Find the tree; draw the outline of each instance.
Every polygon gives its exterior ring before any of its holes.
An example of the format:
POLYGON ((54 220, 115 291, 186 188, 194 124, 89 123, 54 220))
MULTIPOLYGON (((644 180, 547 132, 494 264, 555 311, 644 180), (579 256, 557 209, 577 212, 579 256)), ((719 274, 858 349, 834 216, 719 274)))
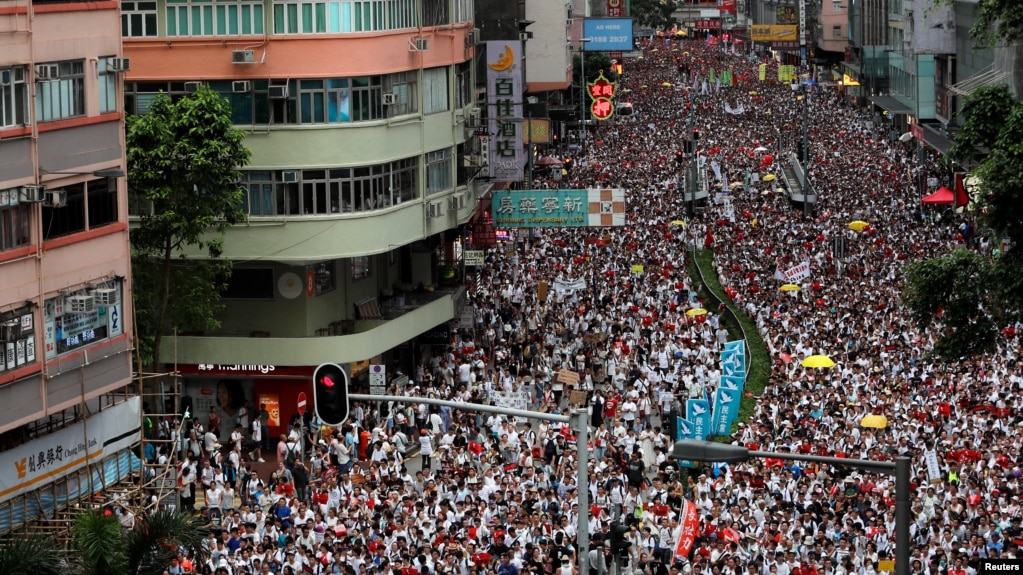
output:
POLYGON ((220 297, 231 269, 230 261, 221 261, 223 232, 227 225, 244 221, 243 192, 239 185, 241 167, 247 164, 250 154, 243 143, 244 135, 232 125, 230 103, 208 87, 201 86, 197 92, 176 100, 160 94, 146 115, 128 117, 126 133, 129 193, 134 205, 152 207, 141 214, 138 226, 131 231, 137 342, 145 365, 158 365, 162 335, 174 331, 214 329, 220 325, 215 316, 222 308, 220 297), (201 251, 208 259, 185 260, 185 249, 201 251))
POLYGON ((1023 262, 1023 177, 1018 168, 1023 162, 1023 104, 1013 99, 1006 86, 980 88, 968 98, 963 107, 963 125, 950 152, 953 158, 965 163, 980 162, 973 173, 980 181, 979 201, 975 204, 978 233, 986 236, 997 246, 1004 240, 1012 247, 1003 253, 997 247, 993 257, 966 250, 957 250, 949 255, 915 262, 907 266, 903 294, 913 322, 919 329, 937 327, 939 338, 933 351, 936 356, 950 360, 995 351, 1002 333, 1001 328, 1023 318, 1023 279, 1017 270, 1023 262))
POLYGON ((666 30, 672 27, 675 23, 672 14, 677 8, 675 0, 631 0, 630 5, 630 15, 642 26, 650 27, 655 30, 666 30))
MULTIPOLYGON (((1023 4, 1017 0, 977 0, 976 7, 977 20, 970 30, 970 37, 979 44, 991 48, 1000 42, 1011 44, 1023 38, 1023 4)), ((955 9, 955 0, 938 0, 944 3, 951 4, 955 9)))
POLYGON ((132 530, 124 532, 116 515, 100 510, 89 509, 78 514, 72 526, 70 548, 60 548, 50 535, 37 535, 10 539, 0 546, 0 575, 20 575, 28 573, 42 575, 161 575, 181 548, 193 550, 197 564, 204 562, 210 555, 203 541, 208 529, 200 518, 179 510, 157 510, 147 517, 138 520, 132 530))

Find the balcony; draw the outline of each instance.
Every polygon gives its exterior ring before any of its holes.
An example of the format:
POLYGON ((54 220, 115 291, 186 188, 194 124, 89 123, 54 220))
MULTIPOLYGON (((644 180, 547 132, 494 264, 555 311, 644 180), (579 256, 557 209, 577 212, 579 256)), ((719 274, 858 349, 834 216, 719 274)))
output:
POLYGON ((343 363, 360 361, 374 357, 452 319, 465 300, 465 288, 459 287, 454 289, 406 294, 403 300, 395 298, 379 302, 379 318, 329 321, 316 330, 317 335, 304 337, 275 337, 272 332, 233 333, 226 330, 219 333, 169 337, 163 340, 161 354, 165 361, 189 364, 260 364, 302 366, 313 366, 325 362, 343 363))

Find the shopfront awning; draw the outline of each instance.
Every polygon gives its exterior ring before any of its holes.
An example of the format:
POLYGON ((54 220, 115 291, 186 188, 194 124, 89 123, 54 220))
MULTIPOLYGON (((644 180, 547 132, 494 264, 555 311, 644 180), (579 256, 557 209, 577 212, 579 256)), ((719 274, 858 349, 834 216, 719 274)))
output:
POLYGON ((892 114, 908 114, 912 113, 912 109, 910 107, 894 97, 888 96, 875 96, 870 99, 874 104, 886 110, 892 114))
POLYGON ((931 124, 921 124, 924 142, 928 145, 934 148, 941 154, 947 154, 954 141, 941 131, 939 125, 931 124))

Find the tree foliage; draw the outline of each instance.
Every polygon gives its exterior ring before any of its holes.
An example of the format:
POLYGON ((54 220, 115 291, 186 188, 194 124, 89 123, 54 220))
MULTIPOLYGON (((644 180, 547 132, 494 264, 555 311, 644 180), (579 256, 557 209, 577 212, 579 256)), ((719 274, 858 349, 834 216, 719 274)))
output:
POLYGON ((1000 42, 1013 43, 1023 38, 1023 4, 1017 0, 977 0, 976 7, 977 20, 970 30, 970 36, 980 45, 992 47, 1000 42))
POLYGON ((987 236, 997 247, 1005 240, 1011 247, 1006 251, 995 250, 993 257, 966 250, 958 250, 949 255, 915 262, 907 266, 903 294, 914 324, 919 328, 936 327, 939 335, 934 351, 937 356, 951 360, 996 350, 1004 326, 1021 319, 1023 307, 1023 276, 1018 271, 1023 263, 1023 172, 1019 168, 1023 163, 1023 104, 1016 101, 1005 86, 979 88, 964 103, 962 128, 950 153, 962 162, 980 162, 973 172, 979 179, 979 198, 973 215, 979 234, 987 236), (941 310, 940 320, 935 316, 941 310))
POLYGON ((41 575, 66 575, 68 571, 66 564, 52 538, 39 534, 26 535, 15 535, 0 546, 0 575, 22 575, 26 574, 41 575))
POLYGON ((675 22, 672 16, 677 7, 675 0, 631 0, 629 11, 631 16, 642 26, 649 27, 655 30, 666 30, 672 27, 675 22))
POLYGON ((244 135, 232 125, 229 102, 204 85, 197 92, 176 100, 160 94, 147 115, 128 117, 126 133, 129 192, 133 204, 142 207, 139 225, 131 230, 137 342, 145 364, 159 364, 159 344, 163 335, 172 331, 200 330, 218 327, 216 316, 221 309, 220 294, 230 272, 230 262, 221 261, 223 231, 227 225, 244 221, 243 192, 239 186, 240 168, 248 162, 250 153, 243 143, 244 135), (184 260, 185 250, 203 252, 208 259, 184 260))

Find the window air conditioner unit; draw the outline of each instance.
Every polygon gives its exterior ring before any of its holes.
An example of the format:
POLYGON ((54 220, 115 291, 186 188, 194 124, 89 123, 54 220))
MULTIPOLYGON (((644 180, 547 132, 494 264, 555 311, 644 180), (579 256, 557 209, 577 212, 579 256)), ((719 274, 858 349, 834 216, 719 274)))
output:
POLYGON ((66 302, 67 308, 71 314, 87 314, 95 311, 95 298, 91 295, 77 295, 66 298, 66 302))
POLYGON ((521 31, 523 32, 519 32, 519 38, 521 41, 525 41, 533 39, 533 32, 531 31, 521 31))
POLYGON ((44 192, 44 197, 43 202, 44 206, 52 208, 61 208, 66 206, 67 200, 66 190, 48 190, 44 192))
POLYGON ((466 126, 472 128, 476 128, 480 126, 481 122, 481 109, 474 107, 470 108, 466 117, 466 126))
POLYGON ((254 50, 232 50, 232 63, 237 64, 246 64, 255 62, 254 50))
POLYGON ((21 336, 20 321, 12 321, 1 325, 0 326, 0 341, 7 342, 16 342, 21 336))
POLYGON ((458 211, 464 209, 466 203, 466 199, 464 194, 458 194, 450 197, 450 209, 453 211, 458 211))
POLYGON ((232 93, 247 93, 251 91, 251 83, 248 81, 232 81, 232 93))
POLYGON ((574 23, 574 20, 571 18, 567 18, 566 21, 566 27, 572 27, 574 23))
POLYGON ((466 46, 477 46, 480 42, 480 30, 477 28, 472 28, 468 33, 466 37, 466 46))
POLYGON ((269 99, 286 99, 288 96, 288 85, 280 85, 278 86, 269 86, 269 99))
POLYGON ((43 201, 44 199, 45 186, 35 185, 31 185, 27 186, 23 186, 20 190, 19 195, 19 199, 21 202, 32 203, 38 203, 43 201))
POLYGON ((184 85, 185 92, 189 93, 193 93, 197 92, 202 82, 192 81, 194 82, 185 82, 184 85))
POLYGON ((294 183, 298 182, 298 172, 294 170, 282 171, 282 181, 285 183, 294 183))
POLYGON ((393 93, 383 93, 383 105, 387 106, 397 104, 397 95, 393 93))
POLYGON ((414 38, 409 40, 409 51, 412 52, 425 51, 429 49, 428 39, 424 38, 414 38))
POLYGON ((59 67, 55 64, 44 64, 35 66, 35 75, 37 80, 50 80, 59 78, 59 67))
POLYGON ((108 71, 117 72, 128 72, 130 69, 130 58, 112 57, 107 59, 106 63, 108 71))
POLYGON ((441 218, 444 214, 443 203, 439 201, 435 201, 428 204, 428 218, 441 218))
POLYGON ((98 288, 93 293, 96 304, 102 306, 110 306, 118 304, 118 297, 117 290, 113 288, 98 288))

